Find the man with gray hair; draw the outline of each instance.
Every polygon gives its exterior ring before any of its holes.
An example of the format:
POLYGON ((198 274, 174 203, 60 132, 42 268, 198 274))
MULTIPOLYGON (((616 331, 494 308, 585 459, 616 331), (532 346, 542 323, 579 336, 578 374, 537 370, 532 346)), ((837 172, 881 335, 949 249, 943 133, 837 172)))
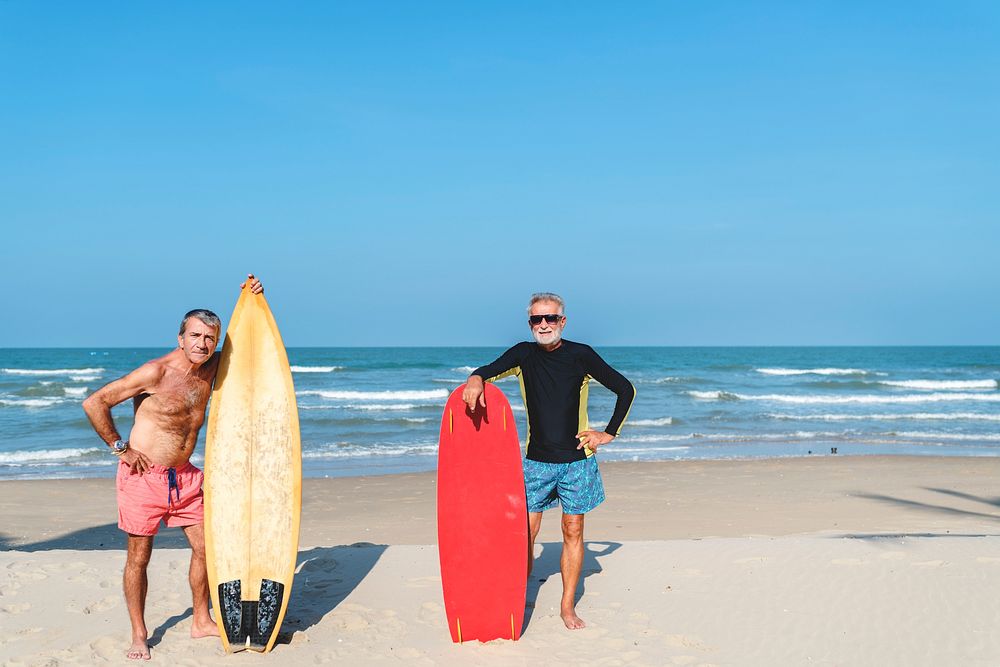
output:
POLYGON ((543 511, 561 504, 563 543, 561 561, 563 588, 560 616, 568 629, 584 628, 586 623, 575 612, 576 592, 584 557, 584 515, 606 499, 595 453, 599 447, 612 441, 618 434, 626 418, 635 395, 634 387, 624 376, 609 365, 589 346, 562 339, 566 319, 563 298, 548 292, 533 295, 528 306, 528 322, 534 342, 522 342, 509 349, 493 362, 474 371, 468 379, 462 398, 472 411, 485 404, 484 381, 494 381, 514 373, 519 378, 528 421, 528 432, 524 471, 529 523, 528 572, 530 576, 534 553, 534 543, 539 531, 543 511), (587 413, 588 384, 593 378, 618 396, 613 414, 604 431, 590 430, 587 413))
MULTIPOLYGON (((210 616, 203 519, 202 472, 190 463, 219 365, 217 349, 222 321, 210 310, 198 309, 187 312, 181 322, 177 348, 97 390, 83 401, 83 408, 95 430, 119 461, 116 484, 120 528, 128 534, 123 586, 131 624, 132 643, 126 654, 126 658, 149 660, 148 633, 143 616, 148 585, 147 567, 161 519, 169 527, 182 527, 192 549, 189 577, 193 600, 192 637, 218 636, 217 626, 210 616), (123 440, 112 419, 111 408, 131 398, 134 405, 134 421, 128 440, 123 440)), ((253 293, 263 293, 261 282, 249 273, 247 280, 253 293)))

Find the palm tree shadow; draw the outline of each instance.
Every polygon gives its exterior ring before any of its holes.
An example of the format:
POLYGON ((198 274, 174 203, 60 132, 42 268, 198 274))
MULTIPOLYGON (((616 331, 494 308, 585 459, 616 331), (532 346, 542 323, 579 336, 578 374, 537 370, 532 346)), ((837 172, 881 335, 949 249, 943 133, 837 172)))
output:
MULTIPOLYGON (((562 543, 542 543, 542 554, 535 558, 531 574, 528 581, 526 596, 526 604, 522 632, 527 629, 533 615, 539 591, 541 587, 551 576, 560 574, 560 564, 562 543)), ((584 547, 584 560, 576 592, 576 599, 578 603, 585 596, 585 586, 587 577, 604 571, 597 559, 612 553, 621 547, 621 543, 606 541, 586 541, 584 547)))
POLYGON ((373 568, 388 546, 368 543, 355 544, 330 547, 318 547, 305 551, 299 552, 291 597, 276 644, 286 644, 290 642, 294 633, 317 625, 325 616, 339 605, 364 579, 373 568))

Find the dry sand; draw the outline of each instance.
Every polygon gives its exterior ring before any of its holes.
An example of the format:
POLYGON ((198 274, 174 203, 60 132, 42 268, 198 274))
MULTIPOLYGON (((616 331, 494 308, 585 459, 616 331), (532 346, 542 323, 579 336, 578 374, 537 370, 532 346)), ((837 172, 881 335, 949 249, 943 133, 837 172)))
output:
MULTIPOLYGON (((559 620, 558 515, 545 516, 534 574, 529 584, 527 620, 522 640, 452 645, 446 626, 435 545, 435 487, 433 474, 306 480, 298 572, 280 643, 270 655, 223 655, 217 639, 190 640, 190 595, 185 578, 189 554, 179 530, 162 530, 151 564, 147 615, 154 663, 175 665, 310 664, 335 660, 345 664, 541 665, 1000 665, 1000 511, 999 458, 817 457, 779 460, 602 464, 609 500, 587 518, 587 552, 578 610, 590 627, 571 633, 559 620)), ((0 663, 5 665, 122 664, 130 632, 120 588, 123 537, 115 528, 114 484, 109 480, 0 482, 0 663)))

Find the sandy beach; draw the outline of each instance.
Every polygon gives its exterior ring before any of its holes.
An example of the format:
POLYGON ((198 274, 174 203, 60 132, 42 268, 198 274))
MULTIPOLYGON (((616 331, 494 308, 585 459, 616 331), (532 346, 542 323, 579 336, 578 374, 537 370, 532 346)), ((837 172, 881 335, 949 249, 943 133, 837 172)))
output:
MULTIPOLYGON (((227 657, 215 639, 190 640, 190 595, 186 578, 188 552, 179 530, 161 530, 151 565, 147 613, 154 663, 177 665, 231 665, 241 661, 292 665, 338 660, 343 664, 517 665, 1000 665, 1000 605, 994 593, 1000 580, 1000 458, 831 456, 746 461, 603 463, 608 502, 587 517, 587 554, 577 610, 590 626, 572 633, 559 620, 559 539, 557 513, 544 519, 522 640, 456 645, 450 641, 444 614, 436 550, 435 481, 433 473, 305 480, 299 567, 280 642, 269 657, 246 653, 227 657)), ((108 480, 9 481, 0 484, 0 620, 0 662, 4 665, 122 664, 129 625, 120 588, 124 541, 115 524, 114 484, 108 480)))

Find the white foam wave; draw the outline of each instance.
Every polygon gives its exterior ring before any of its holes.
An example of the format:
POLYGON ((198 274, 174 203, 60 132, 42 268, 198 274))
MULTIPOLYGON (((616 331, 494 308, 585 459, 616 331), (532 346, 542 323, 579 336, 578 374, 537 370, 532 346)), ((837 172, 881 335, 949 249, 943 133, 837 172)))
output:
POLYGON ((998 382, 995 380, 903 380, 899 381, 880 381, 879 384, 895 387, 924 390, 964 390, 987 389, 998 389, 998 382))
POLYGON ((340 444, 324 447, 318 450, 304 451, 301 456, 305 459, 328 459, 374 457, 397 456, 421 456, 436 455, 438 450, 438 443, 431 444, 395 445, 362 446, 351 444, 340 444))
POLYGON ((293 366, 289 367, 291 371, 297 373, 328 373, 343 369, 343 366, 293 366))
POLYGON ((767 375, 784 376, 807 375, 841 376, 850 375, 867 375, 872 373, 864 369, 844 368, 824 368, 802 369, 778 368, 757 368, 756 372, 767 375))
POLYGON ((656 384, 664 384, 682 382, 683 378, 671 376, 666 377, 644 381, 645 383, 656 384))
POLYGON ((68 396, 78 397, 85 396, 88 390, 88 387, 85 386, 81 387, 64 387, 63 392, 68 396))
POLYGON ((921 439, 947 440, 958 441, 1000 441, 1000 434, 996 433, 978 434, 952 433, 942 433, 915 431, 906 431, 887 434, 899 437, 921 439))
POLYGON ((296 392, 298 396, 317 396, 332 400, 351 400, 374 401, 397 400, 423 400, 446 399, 450 393, 443 389, 433 390, 389 391, 347 391, 309 390, 296 392))
POLYGON ((939 393, 891 396, 869 395, 789 395, 781 394, 751 395, 719 391, 705 392, 689 391, 688 394, 695 398, 710 400, 749 400, 799 404, 910 404, 917 403, 967 401, 1000 402, 1000 393, 939 393))
MULTIPOLYGON (((665 418, 651 419, 626 420, 626 424, 630 426, 667 426, 673 424, 673 417, 663 417, 665 418)), ((591 429, 604 428, 607 426, 607 422, 590 422, 591 429)))
POLYGON ((8 368, 0 368, 0 373, 13 375, 36 376, 63 375, 68 375, 72 376, 81 375, 98 375, 104 372, 104 368, 61 369, 30 369, 8 368))
POLYGON ((454 370, 453 371, 462 373, 468 375, 475 371, 477 367, 465 366, 454 368, 450 370, 454 370))
POLYGON ((62 402, 64 398, 34 398, 26 399, 4 398, 0 398, 0 405, 11 407, 42 408, 51 406, 62 402))
POLYGON ((426 405, 410 404, 349 404, 345 405, 330 405, 310 406, 300 405, 298 410, 330 410, 343 409, 373 411, 402 411, 416 409, 422 407, 427 407, 426 405))
POLYGON ((101 452, 98 448, 74 448, 70 449, 61 449, 30 451, 19 451, 0 453, 0 465, 22 464, 27 463, 61 461, 66 461, 101 452))
POLYGON ((788 433, 702 433, 696 432, 683 435, 655 435, 625 436, 615 440, 622 443, 637 442, 672 442, 690 440, 707 440, 721 442, 787 441, 792 440, 805 440, 821 438, 842 438, 845 434, 841 432, 797 431, 788 433))
POLYGON ((964 412, 960 413, 912 413, 890 414, 828 414, 796 415, 772 413, 765 415, 770 418, 785 420, 841 421, 862 420, 868 421, 899 420, 946 420, 969 421, 1000 421, 1000 414, 975 413, 964 412))

